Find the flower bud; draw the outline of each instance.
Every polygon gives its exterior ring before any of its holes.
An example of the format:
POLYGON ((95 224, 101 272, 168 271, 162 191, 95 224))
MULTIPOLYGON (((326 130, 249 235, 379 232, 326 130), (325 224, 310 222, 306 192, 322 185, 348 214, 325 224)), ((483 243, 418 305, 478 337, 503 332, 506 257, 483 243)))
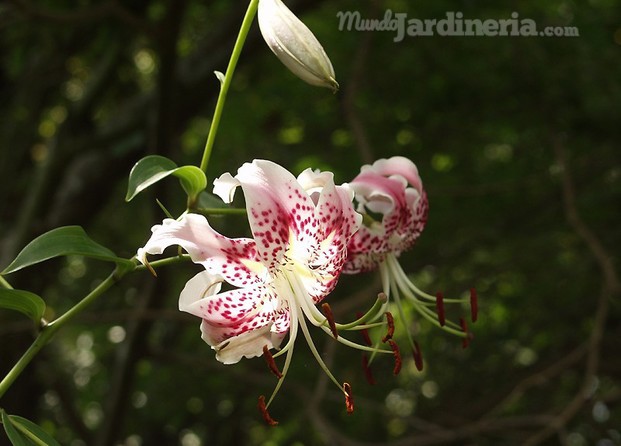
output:
POLYGON ((260 0, 258 7, 258 20, 260 29, 264 39, 272 51, 290 71, 306 82, 312 85, 330 88, 334 91, 338 91, 338 85, 332 65, 322 46, 310 30, 285 6, 281 0, 260 0))

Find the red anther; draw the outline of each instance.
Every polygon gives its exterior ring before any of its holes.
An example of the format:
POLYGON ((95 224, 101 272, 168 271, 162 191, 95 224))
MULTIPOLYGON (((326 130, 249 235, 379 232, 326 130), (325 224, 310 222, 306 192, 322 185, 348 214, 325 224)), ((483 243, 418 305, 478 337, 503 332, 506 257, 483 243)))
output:
POLYGON ((272 418, 271 417, 267 409, 265 401, 265 396, 261 395, 258 400, 258 407, 266 423, 271 426, 275 426, 279 423, 272 418))
POLYGON ((330 306, 327 302, 322 304, 322 309, 334 338, 338 340, 338 334, 333 314, 330 306))
POLYGON ((412 353, 413 353, 413 357, 416 368, 419 372, 423 370, 423 359, 421 350, 418 343, 414 340, 414 347, 412 353))
POLYGON ((444 326, 445 324, 445 315, 443 297, 442 293, 438 292, 436 295, 436 307, 437 311, 438 319, 440 326, 444 326))
POLYGON ((462 330, 466 335, 462 340, 462 348, 465 348, 464 349, 468 347, 470 342, 471 336, 470 332, 468 330, 467 324, 464 318, 460 318, 460 323, 462 330))
POLYGON ((368 362, 368 358, 366 354, 362 354, 362 365, 364 373, 368 383, 375 386, 376 382, 373 376, 372 371, 370 367, 368 362))
POLYGON ((386 342, 392 338, 394 334, 394 319, 391 313, 390 312, 386 312, 387 326, 388 326, 386 335, 382 338, 382 342, 386 342))
POLYGON ((345 394, 345 398, 346 408, 348 414, 352 414, 354 410, 354 404, 353 395, 350 384, 345 382, 343 385, 343 390, 345 394))
POLYGON ((478 314, 478 300, 477 293, 475 288, 470 288, 470 301, 471 315, 471 319, 473 323, 476 322, 478 314))
POLYGON ((282 374, 278 368, 273 357, 271 353, 268 349, 267 345, 266 344, 263 348, 263 355, 268 366, 271 372, 280 379, 283 375, 282 374))
POLYGON ((394 340, 390 339, 386 342, 388 342, 393 352, 393 354, 395 361, 393 372, 394 375, 398 375, 401 369, 402 365, 402 361, 398 345, 397 344, 394 340))

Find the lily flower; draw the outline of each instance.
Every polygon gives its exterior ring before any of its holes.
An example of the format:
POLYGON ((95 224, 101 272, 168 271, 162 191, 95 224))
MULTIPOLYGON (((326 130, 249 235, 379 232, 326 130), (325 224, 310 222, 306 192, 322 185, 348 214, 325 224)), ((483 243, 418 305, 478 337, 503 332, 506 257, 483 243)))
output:
MULTIPOLYGON (((427 196, 415 164, 407 158, 397 156, 389 159, 379 159, 371 165, 362 166, 360 174, 349 184, 354 189, 357 211, 363 215, 363 224, 359 230, 351 239, 348 246, 348 256, 343 273, 354 274, 379 269, 384 293, 395 302, 400 318, 405 319, 402 303, 402 299, 412 304, 415 311, 431 323, 463 338, 465 347, 470 336, 467 330, 465 319, 461 319, 459 325, 446 319, 444 313, 444 303, 463 303, 463 299, 444 299, 441 293, 433 296, 419 289, 410 279, 401 266, 398 259, 402 252, 412 248, 426 225, 429 209, 427 196)), ((408 331, 407 336, 411 347, 417 368, 422 370, 422 358, 419 347, 408 331)), ((470 297, 472 320, 476 321, 476 292, 472 288, 470 297)))
MULTIPOLYGON (((283 167, 267 160, 256 160, 243 165, 235 176, 225 173, 214 181, 214 193, 228 203, 232 202, 236 189, 241 186, 244 193, 248 219, 253 238, 229 238, 215 231, 204 216, 190 213, 183 215, 179 220, 167 219, 152 229, 152 236, 138 252, 137 259, 146 264, 146 254, 161 254, 168 246, 179 245, 188 253, 193 262, 200 264, 206 269, 188 281, 180 296, 179 309, 202 318, 201 329, 202 337, 216 352, 216 358, 226 364, 236 363, 244 357, 249 358, 264 355, 271 369, 280 379, 269 401, 260 400, 260 407, 268 422, 267 408, 278 390, 288 370, 299 328, 320 365, 343 392, 349 409, 352 401, 350 385, 338 382, 325 365, 313 343, 306 320, 347 345, 369 351, 378 350, 349 341, 338 334, 337 329, 364 329, 368 315, 349 325, 335 324, 330 312, 322 313, 316 306, 334 289, 343 268, 350 239, 360 226, 362 218, 352 207, 353 191, 346 185, 335 186, 332 172, 317 172, 307 169, 296 178, 283 167), (283 372, 278 371, 273 358, 286 354, 283 372), (229 284, 228 291, 221 291, 222 282, 229 284), (288 333, 288 341, 280 348, 288 333), (271 349, 279 350, 273 357, 271 349)), ((375 312, 382 306, 375 305, 375 312)))

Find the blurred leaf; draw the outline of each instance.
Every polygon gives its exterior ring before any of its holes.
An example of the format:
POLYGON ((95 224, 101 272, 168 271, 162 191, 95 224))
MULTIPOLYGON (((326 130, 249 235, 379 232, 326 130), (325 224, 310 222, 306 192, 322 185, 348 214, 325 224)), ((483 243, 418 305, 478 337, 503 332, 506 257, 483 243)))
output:
POLYGON ((5 431, 10 441, 13 446, 32 446, 32 442, 31 442, 21 433, 14 427, 9 417, 3 409, 1 412, 2 423, 5 431))
POLYGON ((44 313, 46 305, 42 298, 35 294, 24 290, 6 289, 0 289, 0 308, 5 308, 21 312, 30 318, 36 323, 39 322, 44 313))
POLYGON ((152 155, 141 159, 135 164, 130 173, 127 192, 125 200, 130 201, 140 192, 164 178, 170 175, 177 176, 180 180, 183 188, 190 198, 195 198, 201 191, 205 189, 207 182, 205 175, 202 170, 195 166, 186 166, 178 167, 174 162, 167 158, 156 155, 152 155))
POLYGON ((35 444, 39 444, 50 446, 61 446, 58 442, 39 426, 31 421, 22 417, 14 415, 9 415, 9 418, 12 424, 31 439, 35 444), (37 439, 41 442, 40 444, 37 439))
POLYGON ((19 270, 25 267, 56 257, 66 255, 80 255, 101 260, 110 261, 119 264, 127 264, 132 262, 118 257, 110 250, 92 240, 80 226, 67 226, 54 229, 36 238, 32 241, 20 252, 15 259, 3 272, 3 274, 11 273, 19 270))

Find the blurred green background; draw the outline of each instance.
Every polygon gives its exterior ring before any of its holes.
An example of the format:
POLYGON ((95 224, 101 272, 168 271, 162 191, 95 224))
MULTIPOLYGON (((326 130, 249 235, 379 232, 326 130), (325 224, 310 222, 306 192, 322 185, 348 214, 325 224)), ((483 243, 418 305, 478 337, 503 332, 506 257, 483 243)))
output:
MULTIPOLYGON (((413 250, 402 256, 402 264, 421 288, 459 298, 473 285, 479 292, 480 310, 471 347, 462 350, 461 341, 411 316, 411 328, 423 350, 425 369, 419 374, 405 348, 402 326, 396 334, 405 352, 402 374, 394 378, 390 361, 374 362, 375 386, 366 384, 359 355, 315 331, 315 341, 336 376, 352 383, 357 411, 348 417, 339 390, 329 382, 300 338, 284 387, 269 410, 280 426, 266 427, 256 407, 258 395, 271 393, 275 380, 260 357, 227 367, 217 362, 211 349, 199 339, 198 320, 177 311, 178 292, 199 267, 186 263, 159 270, 157 280, 146 273, 130 275, 57 335, 0 402, 1 408, 39 423, 64 445, 451 445, 621 445, 621 313, 618 281, 621 187, 621 3, 611 0, 538 2, 456 1, 293 0, 287 3, 316 34, 333 62, 341 89, 337 94, 306 85, 289 73, 267 48, 254 24, 235 76, 208 171, 210 180, 255 158, 268 158, 297 173, 308 167, 334 170, 338 183, 352 180, 362 164, 393 155, 407 156, 417 164, 430 199, 429 223, 413 250), (580 31, 577 37, 409 37, 394 43, 395 33, 338 30, 338 11, 359 11, 362 18, 383 18, 387 8, 414 18, 443 19, 448 11, 462 11, 465 18, 506 19, 515 11, 542 26, 575 26, 580 31)), ((130 258, 164 216, 155 201, 156 197, 175 214, 184 210, 185 197, 176 180, 170 178, 125 204, 128 171, 137 160, 151 153, 169 157, 179 164, 199 164, 219 85, 212 71, 224 71, 248 1, 232 0, 10 0, 0 5, 0 268, 4 268, 33 237, 58 226, 81 224, 92 238, 130 258)), ((50 319, 68 309, 109 273, 110 266, 76 256, 44 263, 7 277, 14 287, 34 291, 46 300, 50 319)), ((343 277, 329 301, 340 321, 371 304, 380 288, 376 275, 343 277)), ((33 340, 33 324, 17 313, 0 310, 0 372, 4 375, 33 340)), ((241 218, 212 218, 214 226, 231 237, 249 234, 241 218)))

